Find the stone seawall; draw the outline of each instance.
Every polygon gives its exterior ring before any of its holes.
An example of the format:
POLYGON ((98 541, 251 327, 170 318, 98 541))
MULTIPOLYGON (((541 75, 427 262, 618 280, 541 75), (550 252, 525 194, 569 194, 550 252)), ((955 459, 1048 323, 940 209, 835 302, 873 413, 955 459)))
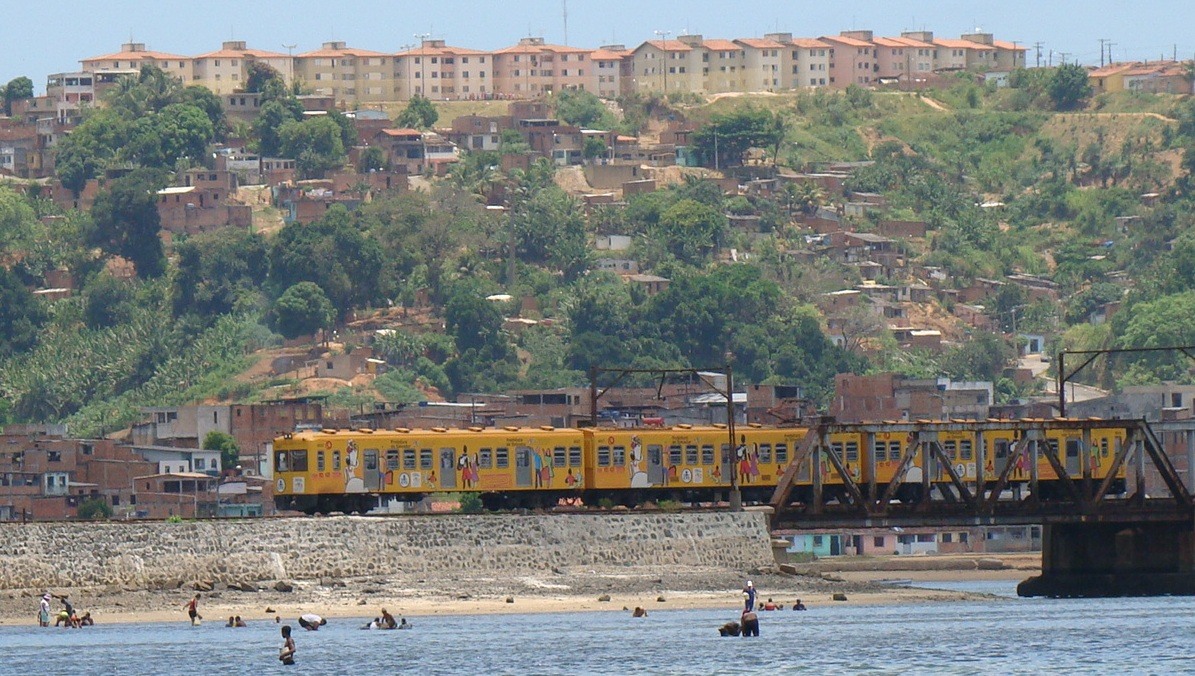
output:
POLYGON ((196 580, 230 582, 425 573, 464 573, 500 576, 530 574, 575 566, 649 565, 711 567, 744 570, 773 566, 765 514, 747 513, 544 515, 465 515, 395 518, 342 517, 167 523, 65 523, 0 525, 0 589, 111 585, 141 588, 170 588, 196 580))

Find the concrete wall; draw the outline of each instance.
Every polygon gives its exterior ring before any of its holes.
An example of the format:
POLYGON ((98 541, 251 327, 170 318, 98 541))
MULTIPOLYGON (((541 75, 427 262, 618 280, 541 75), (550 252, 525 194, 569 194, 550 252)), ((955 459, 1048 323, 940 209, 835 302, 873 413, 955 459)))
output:
POLYGON ((196 580, 226 582, 361 576, 391 573, 445 573, 483 570, 496 576, 542 571, 561 566, 634 564, 724 567, 743 570, 774 565, 764 513, 720 513, 641 515, 616 514, 511 516, 487 515, 393 518, 346 517, 174 523, 104 523, 0 524, 0 588, 38 588, 116 584, 146 588, 169 587, 196 580))

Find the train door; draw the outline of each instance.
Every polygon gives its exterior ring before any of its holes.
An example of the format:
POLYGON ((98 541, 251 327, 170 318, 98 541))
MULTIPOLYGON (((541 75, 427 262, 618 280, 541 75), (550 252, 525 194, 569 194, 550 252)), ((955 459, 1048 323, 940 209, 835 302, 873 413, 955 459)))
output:
POLYGON ((377 491, 381 490, 381 485, 382 473, 380 470, 378 453, 378 449, 366 449, 364 452, 364 482, 367 491, 377 491))
POLYGON ((455 455, 455 449, 451 448, 441 448, 439 451, 439 485, 443 488, 455 488, 457 475, 456 468, 457 461, 455 455))
POLYGON ((663 485, 664 481, 663 447, 658 444, 650 444, 647 446, 648 466, 648 481, 650 485, 655 486, 663 485))
POLYGON ((1064 437, 1065 445, 1065 454, 1064 465, 1068 475, 1074 477, 1081 476, 1082 472, 1081 465, 1081 461, 1082 443, 1081 439, 1074 437, 1064 437))
POLYGON ((516 447, 516 487, 531 487, 532 483, 532 474, 531 457, 532 449, 524 446, 516 447))

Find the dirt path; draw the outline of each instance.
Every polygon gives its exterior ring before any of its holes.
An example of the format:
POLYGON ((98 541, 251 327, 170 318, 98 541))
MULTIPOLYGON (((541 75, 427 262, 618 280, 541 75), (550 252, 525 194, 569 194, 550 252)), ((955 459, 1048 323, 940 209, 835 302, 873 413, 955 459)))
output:
POLYGON ((950 112, 950 108, 939 102, 924 95, 919 95, 919 99, 928 106, 936 110, 943 112, 950 112))

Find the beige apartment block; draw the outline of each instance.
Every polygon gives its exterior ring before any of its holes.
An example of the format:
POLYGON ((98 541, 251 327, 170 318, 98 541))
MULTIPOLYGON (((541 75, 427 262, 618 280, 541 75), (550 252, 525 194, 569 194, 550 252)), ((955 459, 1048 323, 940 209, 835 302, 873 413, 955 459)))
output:
POLYGON ((104 72, 136 70, 145 65, 154 65, 166 73, 181 79, 185 83, 190 83, 193 78, 191 57, 148 50, 144 43, 129 42, 122 45, 120 52, 81 60, 82 70, 95 73, 104 72))
POLYGON ((782 45, 780 56, 781 89, 793 89, 829 86, 829 70, 831 46, 827 43, 811 38, 794 38, 791 33, 771 33, 765 35, 765 39, 777 42, 782 45))
POLYGON ((747 91, 746 72, 746 59, 743 47, 732 41, 721 39, 704 40, 699 34, 692 36, 678 36, 679 40, 689 45, 699 52, 702 63, 702 89, 705 93, 710 94, 747 91))
POLYGON ((877 68, 876 74, 879 79, 892 79, 902 82, 914 82, 927 79, 934 69, 934 53, 935 47, 932 43, 924 42, 906 37, 889 38, 879 37, 874 39, 877 68))
POLYGON ((597 74, 589 58, 593 50, 584 48, 546 44, 542 38, 528 37, 520 40, 518 44, 493 52, 493 68, 496 92, 504 96, 518 98, 547 95, 568 89, 597 92, 597 74))
POLYGON ((248 76, 249 65, 255 61, 264 63, 278 72, 289 86, 294 76, 294 59, 286 54, 247 48, 245 41, 224 41, 220 50, 197 56, 192 59, 193 74, 191 84, 201 85, 220 95, 229 94, 243 89, 248 76))
POLYGON ((437 100, 463 100, 492 98, 494 94, 493 57, 489 52, 446 45, 445 41, 440 39, 424 39, 419 47, 398 53, 394 58, 394 99, 407 101, 415 95, 437 100))
POLYGON ((743 79, 747 91, 765 91, 770 92, 790 88, 785 85, 783 75, 783 53, 786 45, 768 38, 745 38, 733 41, 742 47, 745 69, 743 79))
POLYGON ((655 40, 644 42, 632 52, 629 58, 632 65, 630 89, 637 92, 672 93, 704 93, 702 72, 705 67, 703 60, 704 49, 696 49, 682 40, 655 40))
POLYGON ((624 93, 624 61, 629 60, 630 52, 624 45, 605 45, 590 53, 590 67, 596 76, 596 85, 592 91, 601 98, 614 99, 624 93))
POLYGON ((363 104, 376 104, 394 100, 394 78, 393 56, 385 53, 347 47, 344 41, 325 42, 321 49, 300 54, 295 57, 295 77, 317 95, 333 97, 337 103, 350 108, 363 104))

